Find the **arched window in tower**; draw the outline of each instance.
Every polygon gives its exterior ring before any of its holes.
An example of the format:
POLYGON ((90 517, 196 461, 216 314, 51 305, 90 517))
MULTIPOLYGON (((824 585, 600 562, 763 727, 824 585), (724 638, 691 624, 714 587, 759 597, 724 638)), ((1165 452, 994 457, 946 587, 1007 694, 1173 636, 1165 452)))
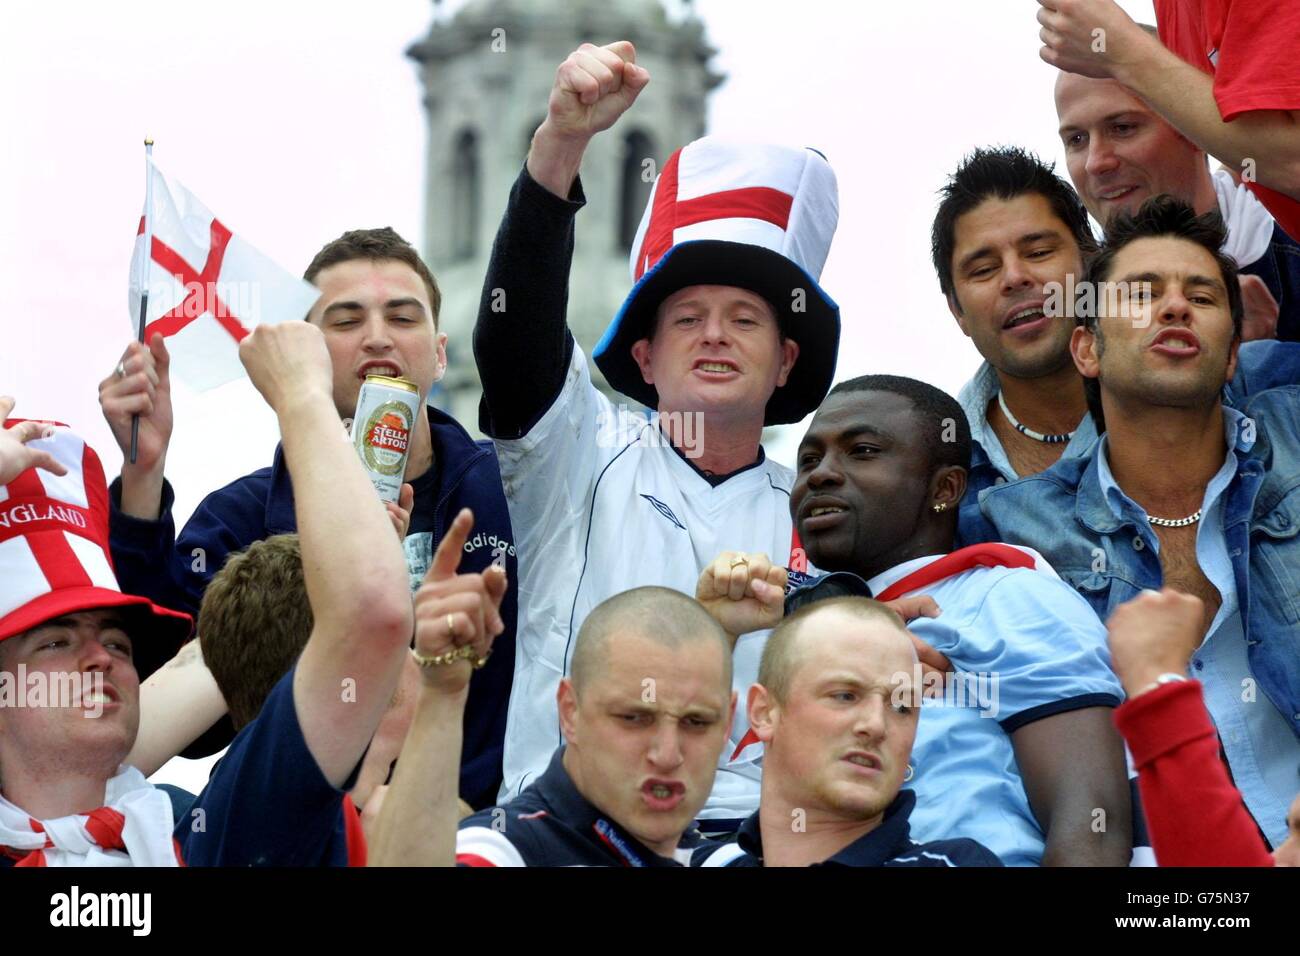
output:
POLYGON ((653 141, 647 134, 639 130, 634 130, 625 136, 620 181, 620 213, 618 223, 618 234, 619 248, 630 251, 657 172, 657 155, 653 141))
POLYGON ((453 161, 453 187, 451 217, 452 251, 457 260, 473 259, 478 249, 480 181, 479 139, 472 130, 464 130, 456 140, 453 161))

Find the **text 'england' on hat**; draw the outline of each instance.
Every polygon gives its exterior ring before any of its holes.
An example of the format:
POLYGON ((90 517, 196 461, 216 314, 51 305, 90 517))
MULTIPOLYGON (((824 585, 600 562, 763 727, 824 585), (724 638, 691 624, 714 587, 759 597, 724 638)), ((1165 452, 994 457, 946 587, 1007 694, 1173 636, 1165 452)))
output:
MULTIPOLYGON (((102 608, 120 608, 138 620, 141 633, 132 635, 137 670, 143 678, 171 657, 191 632, 191 616, 160 607, 145 598, 122 593, 113 570, 109 546, 109 501, 103 468, 95 451, 65 426, 55 425, 53 437, 37 440, 42 449, 50 452, 69 472, 63 476, 32 467, 0 488, 0 641, 19 635, 45 622, 68 614, 102 608)), ((12 419, 3 423, 6 429, 22 420, 12 419)))

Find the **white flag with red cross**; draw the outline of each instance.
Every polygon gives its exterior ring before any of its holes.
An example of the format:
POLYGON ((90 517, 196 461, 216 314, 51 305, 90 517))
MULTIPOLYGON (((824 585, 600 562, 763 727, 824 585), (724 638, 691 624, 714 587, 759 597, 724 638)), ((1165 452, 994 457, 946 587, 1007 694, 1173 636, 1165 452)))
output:
POLYGON ((238 357, 238 344, 256 325, 303 320, 320 293, 315 286, 291 274, 233 232, 180 183, 162 173, 150 159, 152 210, 148 201, 138 229, 130 270, 129 304, 133 331, 139 321, 142 290, 148 291, 144 341, 160 331, 167 339, 173 373, 195 390, 205 391, 245 375, 238 357), (144 263, 146 216, 150 218, 152 255, 144 263))

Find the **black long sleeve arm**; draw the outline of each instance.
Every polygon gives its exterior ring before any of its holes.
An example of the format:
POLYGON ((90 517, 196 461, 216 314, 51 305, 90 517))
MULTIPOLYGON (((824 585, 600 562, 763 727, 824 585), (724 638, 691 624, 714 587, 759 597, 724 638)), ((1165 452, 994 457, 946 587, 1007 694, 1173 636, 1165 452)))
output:
POLYGON ((521 438, 548 410, 561 391, 575 342, 567 326, 568 279, 573 257, 576 213, 585 203, 580 181, 576 179, 568 199, 561 199, 533 180, 525 168, 516 180, 493 245, 473 336, 473 350, 483 389, 479 428, 497 439, 521 438))

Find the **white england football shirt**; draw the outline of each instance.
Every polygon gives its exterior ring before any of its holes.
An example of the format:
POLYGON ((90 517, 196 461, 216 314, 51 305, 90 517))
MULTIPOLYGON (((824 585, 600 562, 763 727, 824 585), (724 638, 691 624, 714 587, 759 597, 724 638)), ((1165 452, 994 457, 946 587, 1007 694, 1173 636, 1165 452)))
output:
MULTIPOLYGON (((577 632, 588 613, 605 599, 631 588, 657 584, 694 596, 699 573, 723 550, 762 552, 784 565, 788 561, 792 536, 790 509, 791 470, 765 459, 714 487, 670 446, 656 423, 612 404, 591 382, 585 356, 576 344, 561 394, 534 427, 520 439, 494 441, 519 554, 519 617, 514 678, 505 737, 502 801, 517 794, 545 770, 555 749, 562 743, 556 704, 558 683, 568 672, 577 632)), ((739 692, 736 719, 720 762, 728 771, 720 773, 713 797, 724 796, 733 778, 753 774, 742 790, 752 794, 758 771, 727 762, 748 726, 743 712, 746 691, 756 678, 766 631, 742 637, 734 654, 734 686, 739 692)))

